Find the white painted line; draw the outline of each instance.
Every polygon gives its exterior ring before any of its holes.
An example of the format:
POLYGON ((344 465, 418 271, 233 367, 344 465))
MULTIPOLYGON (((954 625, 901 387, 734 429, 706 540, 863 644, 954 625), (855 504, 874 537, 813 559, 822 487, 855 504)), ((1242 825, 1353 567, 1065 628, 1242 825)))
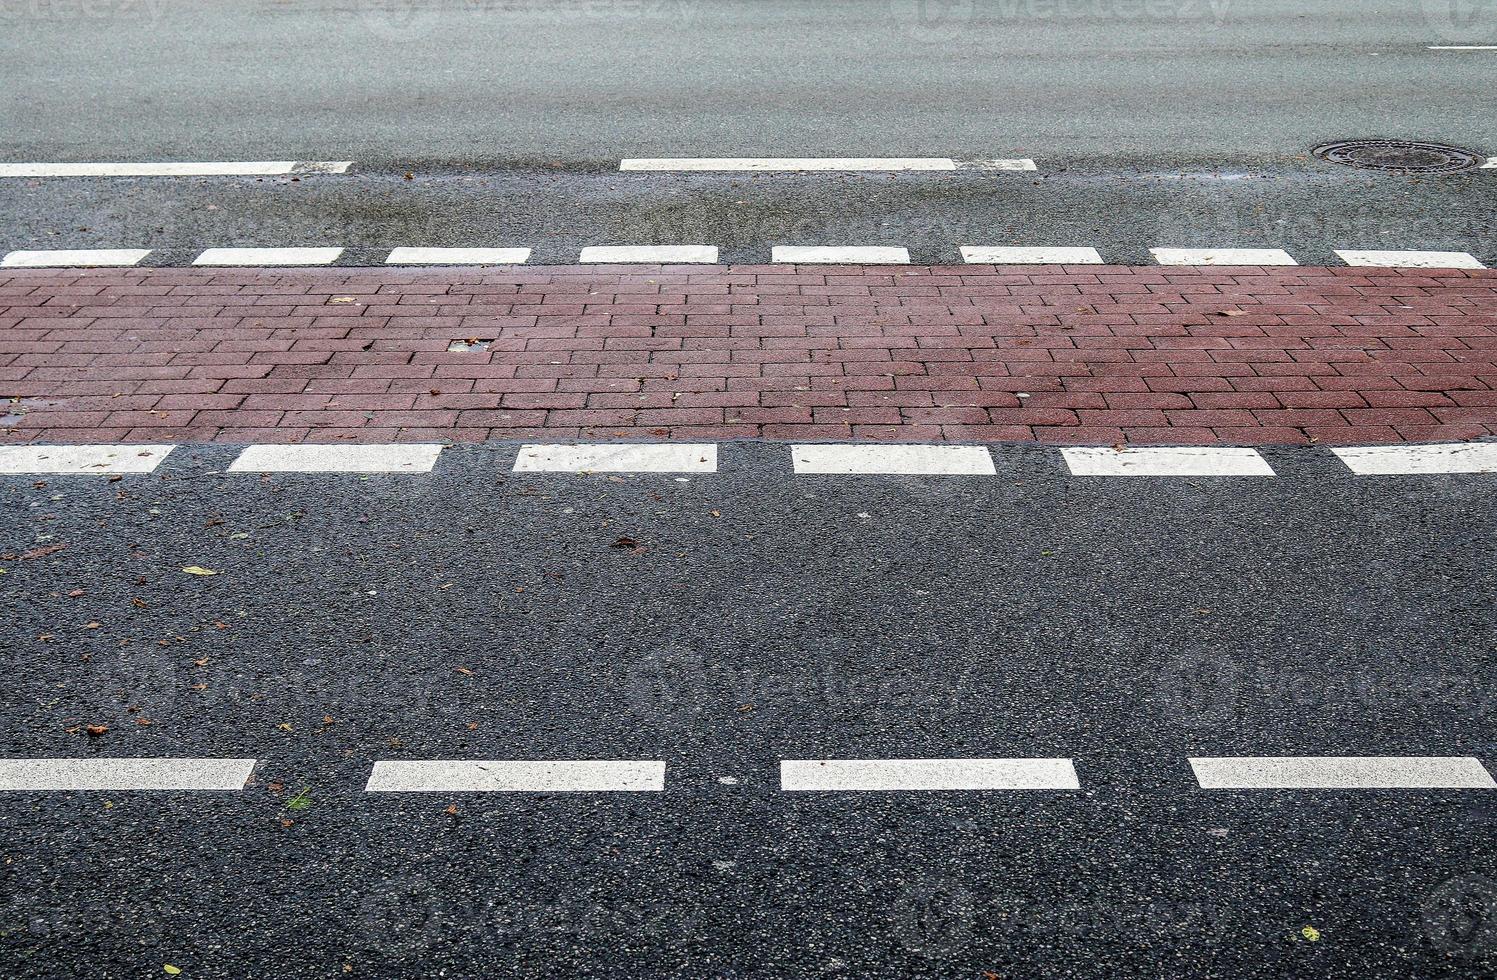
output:
POLYGON ((963 446, 898 445, 816 445, 792 445, 793 468, 796 474, 881 474, 994 475, 996 471, 990 452, 985 447, 963 446))
POLYGON ((1044 264, 1102 264, 1103 260, 1096 249, 1088 247, 1022 247, 962 246, 961 253, 965 262, 970 263, 1009 265, 1044 264))
POLYGON ((256 759, 156 758, 46 758, 42 759, 0 759, 0 791, 28 792, 49 791, 241 791, 252 773, 256 759))
POLYGON ((981 790, 1078 790, 1080 784, 1071 759, 918 759, 896 760, 781 760, 781 790, 786 791, 944 791, 981 790))
POLYGON ((267 176, 320 173, 325 174, 346 173, 352 163, 347 161, 255 161, 251 162, 162 162, 18 163, 0 164, 0 178, 73 177, 195 176, 267 176))
POLYGON ((581 250, 579 261, 583 263, 647 263, 670 264, 701 263, 710 264, 718 262, 718 250, 715 246, 697 245, 675 246, 588 246, 581 250))
POLYGON ((430 761, 376 761, 366 787, 371 792, 659 792, 664 790, 665 763, 660 761, 566 761, 434 760, 430 761))
POLYGON ((304 247, 266 248, 237 248, 210 248, 203 251, 193 262, 193 266, 301 266, 324 265, 334 262, 342 252, 342 248, 304 247))
POLYGON ((439 444, 315 445, 270 445, 247 446, 228 468, 230 472, 378 473, 403 472, 431 472, 443 447, 439 444))
POLYGON ((1110 448, 1067 448, 1061 450, 1072 474, 1078 476, 1171 476, 1194 477, 1217 476, 1274 476, 1274 471, 1255 449, 1247 448, 1215 447, 1161 448, 1142 447, 1117 450, 1110 448))
POLYGON ((1158 264, 1172 266, 1217 265, 1242 266, 1293 266, 1298 264, 1285 250, 1262 248, 1221 248, 1199 249, 1173 248, 1150 248, 1158 264))
POLYGON ((386 258, 386 264, 397 265, 513 265, 527 262, 531 253, 530 248, 456 248, 400 247, 392 250, 386 258))
POLYGON ((1486 267, 1470 254, 1465 252, 1398 250, 1339 250, 1335 253, 1350 266, 1367 267, 1426 268, 1450 268, 1481 269, 1486 267))
POLYGON ((1483 165, 1481 169, 1497 169, 1497 157, 1490 157, 1487 162, 1483 165))
POLYGON ((515 472, 621 473, 630 472, 712 473, 717 471, 717 446, 713 444, 585 444, 581 445, 525 445, 520 450, 513 468, 515 472))
POLYGON ((976 169, 1010 171, 1032 171, 1037 169, 1033 159, 987 159, 960 161, 943 157, 894 158, 841 158, 821 157, 799 158, 734 157, 730 158, 642 158, 621 160, 620 171, 679 172, 824 172, 831 171, 854 172, 951 171, 959 169, 976 169))
POLYGON ((70 249, 66 250, 20 250, 9 252, 0 263, 0 267, 21 268, 77 267, 107 267, 134 266, 150 254, 150 249, 70 249))
POLYGON ((1475 757, 1308 757, 1287 757, 1189 758, 1201 789, 1493 789, 1497 782, 1475 757))
POLYGON ((1408 475, 1458 473, 1497 473, 1497 443, 1475 443, 1471 444, 1418 445, 1333 448, 1333 452, 1355 473, 1362 475, 1408 475))
POLYGON ((173 449, 175 445, 87 445, 49 446, 18 446, 0 447, 0 474, 96 474, 151 473, 173 449))
POLYGON ((1460 51, 1472 50, 1479 51, 1497 51, 1497 45, 1428 45, 1427 50, 1460 51))
POLYGON ((910 258, 907 249, 899 247, 858 246, 836 247, 774 246, 772 250, 772 261, 776 263, 829 264, 909 264, 910 258))

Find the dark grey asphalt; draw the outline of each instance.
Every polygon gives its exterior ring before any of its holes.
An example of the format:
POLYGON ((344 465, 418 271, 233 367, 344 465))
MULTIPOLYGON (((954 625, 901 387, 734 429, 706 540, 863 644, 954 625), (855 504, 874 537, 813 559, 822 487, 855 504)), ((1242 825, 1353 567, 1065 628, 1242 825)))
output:
POLYGON ((1353 478, 1324 450, 1266 450, 1277 479, 1070 479, 1053 449, 1000 447, 1000 478, 793 478, 784 445, 725 444, 717 476, 509 475, 514 446, 451 448, 430 477, 223 475, 232 447, 184 447, 150 477, 0 479, 0 554, 66 542, 45 558, 0 560, 0 731, 6 756, 251 755, 264 760, 244 794, 5 794, 0 801, 0 959, 8 976, 150 977, 172 962, 188 977, 649 976, 1485 976, 1497 967, 1497 812, 1489 792, 1202 793, 1184 759, 1215 754, 1463 754, 1495 764, 1492 477, 1353 478), (666 793, 616 796, 366 796, 361 790, 374 758, 642 758, 668 762, 666 793), (1081 793, 784 795, 776 787, 781 757, 1073 756, 1081 793), (65 731, 84 722, 110 726, 98 740, 65 731), (180 574, 191 563, 220 571, 210 579, 180 574), (610 546, 621 534, 641 542, 639 553, 610 546))
POLYGON ((401 169, 309 178, 167 178, 0 180, 0 248, 154 247, 146 265, 184 265, 209 246, 341 245, 344 265, 378 265, 397 246, 531 246, 533 263, 574 263, 582 246, 602 244, 702 244, 719 246, 724 263, 767 263, 773 244, 907 246, 916 263, 960 262, 962 245, 1077 245, 1097 247, 1109 263, 1148 263, 1150 247, 1279 247, 1304 264, 1339 264, 1333 248, 1465 250, 1497 266, 1497 171, 1485 170, 1424 179, 1372 174, 1311 160, 1243 171, 1216 171, 1204 163, 1186 172, 1123 168, 1103 159, 1052 172, 870 175, 675 175, 529 171, 498 174, 424 169, 408 181, 401 169))

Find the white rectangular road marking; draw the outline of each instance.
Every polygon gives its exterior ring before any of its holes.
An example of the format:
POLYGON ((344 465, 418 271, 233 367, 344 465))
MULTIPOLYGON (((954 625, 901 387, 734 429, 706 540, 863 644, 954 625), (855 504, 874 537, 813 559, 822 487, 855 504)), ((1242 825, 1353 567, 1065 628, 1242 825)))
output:
POLYGON ((966 263, 1010 265, 1043 264, 1102 264, 1103 260, 1096 249, 1088 247, 1008 247, 986 246, 961 246, 961 253, 966 263))
POLYGON ((1332 448, 1333 452, 1355 473, 1362 475, 1407 475, 1457 473, 1497 473, 1497 443, 1475 443, 1471 444, 1419 445, 1332 448))
POLYGON ((664 790, 665 762, 659 761, 559 761, 434 760, 430 761, 376 761, 366 787, 369 792, 659 792, 664 790))
POLYGON ((1475 757, 1308 757, 1287 757, 1189 758, 1201 789, 1497 789, 1492 776, 1475 757))
POLYGON ((500 265, 523 264, 529 259, 531 248, 454 248, 400 247, 392 250, 386 258, 386 264, 397 265, 500 265))
POLYGON ((1298 264, 1285 250, 1264 248, 1214 248, 1198 249, 1176 248, 1150 248, 1151 252, 1159 264, 1173 266, 1218 265, 1241 266, 1293 266, 1298 264))
POLYGON ((727 158, 642 158, 621 160, 620 171, 677 172, 856 172, 953 171, 959 169, 978 169, 1008 171, 1032 171, 1037 169, 1033 159, 988 159, 961 161, 943 157, 894 158, 846 158, 818 157, 800 158, 731 157, 727 158))
POLYGON ((1028 759, 902 759, 880 760, 781 760, 781 790, 786 791, 944 791, 997 790, 1078 790, 1080 785, 1071 759, 1032 758, 1028 759))
POLYGON ((690 473, 712 473, 717 471, 717 444, 607 444, 559 445, 525 445, 520 450, 513 468, 515 472, 621 473, 634 472, 690 473))
POLYGON ((150 162, 18 163, 0 164, 0 178, 182 176, 267 176, 321 173, 327 174, 346 173, 352 163, 348 161, 253 161, 249 162, 150 162))
POLYGON ((829 264, 908 264, 910 260, 908 249, 901 247, 856 246, 831 247, 815 246, 774 246, 772 250, 772 261, 776 263, 829 264))
POLYGON ((582 248, 579 259, 581 263, 605 263, 712 264, 718 262, 718 250, 715 246, 697 245, 678 245, 674 246, 591 246, 582 248))
POLYGON ((1401 250, 1344 250, 1338 249, 1334 252, 1350 266, 1365 267, 1430 268, 1450 268, 1481 269, 1486 267, 1473 256, 1465 252, 1401 250))
POLYGON ((396 472, 431 472, 443 447, 439 444, 317 445, 272 445, 247 446, 228 468, 230 472, 381 473, 396 472))
POLYGON ((1437 50, 1460 51, 1468 50, 1485 51, 1497 51, 1497 45, 1429 45, 1427 50, 1437 50))
POLYGON ((1274 472, 1257 451, 1249 448, 1211 447, 1155 448, 1144 447, 1119 450, 1108 448, 1066 448, 1061 451, 1072 474, 1078 476, 1174 476, 1193 477, 1216 476, 1274 476, 1274 472))
POLYGON ((151 473, 173 449, 175 445, 85 445, 49 446, 18 446, 0 447, 0 474, 94 474, 151 473))
POLYGON ((898 445, 816 445, 792 445, 793 469, 797 474, 897 474, 976 475, 994 475, 996 471, 990 452, 985 447, 963 446, 898 445))
POLYGON ((0 791, 30 792, 49 791, 114 791, 137 790, 160 791, 241 791, 252 773, 256 759, 152 758, 46 758, 42 759, 0 759, 0 791))
POLYGON ((134 266, 150 254, 150 249, 68 249, 64 250, 20 250, 9 252, 0 263, 0 267, 20 268, 81 267, 107 267, 134 266))
POLYGON ((342 248, 305 247, 258 248, 210 248, 203 251, 193 261, 193 266, 306 266, 331 264, 342 254, 342 248))

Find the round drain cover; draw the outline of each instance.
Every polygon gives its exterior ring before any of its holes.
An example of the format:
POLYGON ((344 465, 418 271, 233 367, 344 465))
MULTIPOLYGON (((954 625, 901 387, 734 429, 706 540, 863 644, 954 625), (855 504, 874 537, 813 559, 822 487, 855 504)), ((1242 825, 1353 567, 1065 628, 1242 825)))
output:
POLYGON ((1437 143, 1401 140, 1371 139, 1332 142, 1315 147, 1312 152, 1318 158, 1356 168, 1403 174, 1439 174, 1456 172, 1476 168, 1484 162, 1484 157, 1463 148, 1437 143))

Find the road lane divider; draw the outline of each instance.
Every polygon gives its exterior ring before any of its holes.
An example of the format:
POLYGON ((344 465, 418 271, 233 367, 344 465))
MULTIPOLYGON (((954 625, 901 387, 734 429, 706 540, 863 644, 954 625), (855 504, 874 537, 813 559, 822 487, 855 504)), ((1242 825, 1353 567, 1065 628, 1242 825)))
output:
POLYGON ((1484 473, 1497 473, 1497 443, 1470 443, 1465 444, 1378 446, 1360 447, 1334 447, 1331 451, 1353 472, 1360 475, 1406 475, 1484 473))
POLYGON ((327 265, 335 262, 344 250, 334 247, 222 247, 205 249, 193 261, 194 266, 242 267, 247 266, 308 266, 327 265))
POLYGON ((352 165, 351 161, 244 161, 238 162, 92 162, 8 163, 0 164, 0 178, 202 176, 268 176, 346 173, 352 165))
POLYGON ((1299 264, 1283 249, 1261 248, 1151 248, 1150 251, 1158 264, 1170 266, 1222 265, 1231 266, 1294 266, 1299 264))
POLYGON ((773 246, 772 251, 772 263, 810 264, 910 264, 908 249, 901 247, 868 246, 773 246))
POLYGON ((965 263, 1008 265, 1054 264, 1102 264, 1103 260, 1096 248, 1086 247, 1018 247, 996 246, 962 246, 960 250, 965 263))
POLYGON ((298 445, 267 444, 250 446, 244 449, 227 469, 231 472, 368 473, 426 473, 432 470, 443 448, 442 444, 298 445))
POLYGON ((527 263, 532 251, 530 248, 456 248, 434 247, 397 247, 389 253, 384 262, 388 265, 515 265, 527 263))
POLYGON ((1033 159, 1021 158, 974 159, 961 161, 945 157, 678 157, 674 158, 638 158, 621 160, 619 170, 627 172, 946 172, 961 170, 983 170, 1021 172, 1037 170, 1033 159))
POLYGON ((1039 758, 1007 759, 976 758, 966 759, 781 760, 781 790, 789 792, 892 791, 1079 790, 1079 782, 1072 760, 1064 758, 1039 758))
POLYGON ((1353 757, 1191 757, 1189 761, 1199 786, 1206 789, 1497 789, 1491 773, 1474 757, 1399 757, 1391 756, 1353 757))
POLYGON ((1256 450, 1248 448, 1224 447, 1147 447, 1119 449, 1095 447, 1062 448, 1063 457, 1073 476, 1155 476, 1178 477, 1239 476, 1275 476, 1274 471, 1256 450))
POLYGON ((659 792, 664 790, 665 763, 661 761, 596 761, 431 760, 427 761, 376 761, 366 786, 368 792, 659 792))
POLYGON ((793 471, 800 474, 876 475, 995 475, 996 471, 989 449, 977 446, 901 445, 856 444, 844 445, 801 444, 791 446, 793 471))
POLYGON ((639 263, 662 264, 715 264, 718 260, 718 249, 714 246, 702 245, 638 246, 588 246, 581 249, 578 261, 583 264, 618 264, 639 263))
POLYGON ((717 444, 533 444, 521 446, 513 467, 514 472, 613 473, 713 473, 717 471, 717 444))
POLYGON ((42 445, 0 446, 0 474, 21 475, 92 475, 139 474, 152 472, 176 445, 42 445))
POLYGON ((1468 252, 1446 251, 1395 250, 1346 250, 1338 249, 1334 251, 1348 266, 1363 267, 1418 268, 1442 269, 1446 268, 1477 269, 1487 268, 1468 252))
POLYGON ((21 792, 85 791, 241 791, 254 770, 256 759, 183 758, 43 758, 39 759, 0 759, 0 791, 21 792))
POLYGON ((8 252, 0 262, 0 267, 13 268, 94 267, 127 267, 136 265, 150 254, 151 249, 64 249, 60 250, 19 250, 8 252))

